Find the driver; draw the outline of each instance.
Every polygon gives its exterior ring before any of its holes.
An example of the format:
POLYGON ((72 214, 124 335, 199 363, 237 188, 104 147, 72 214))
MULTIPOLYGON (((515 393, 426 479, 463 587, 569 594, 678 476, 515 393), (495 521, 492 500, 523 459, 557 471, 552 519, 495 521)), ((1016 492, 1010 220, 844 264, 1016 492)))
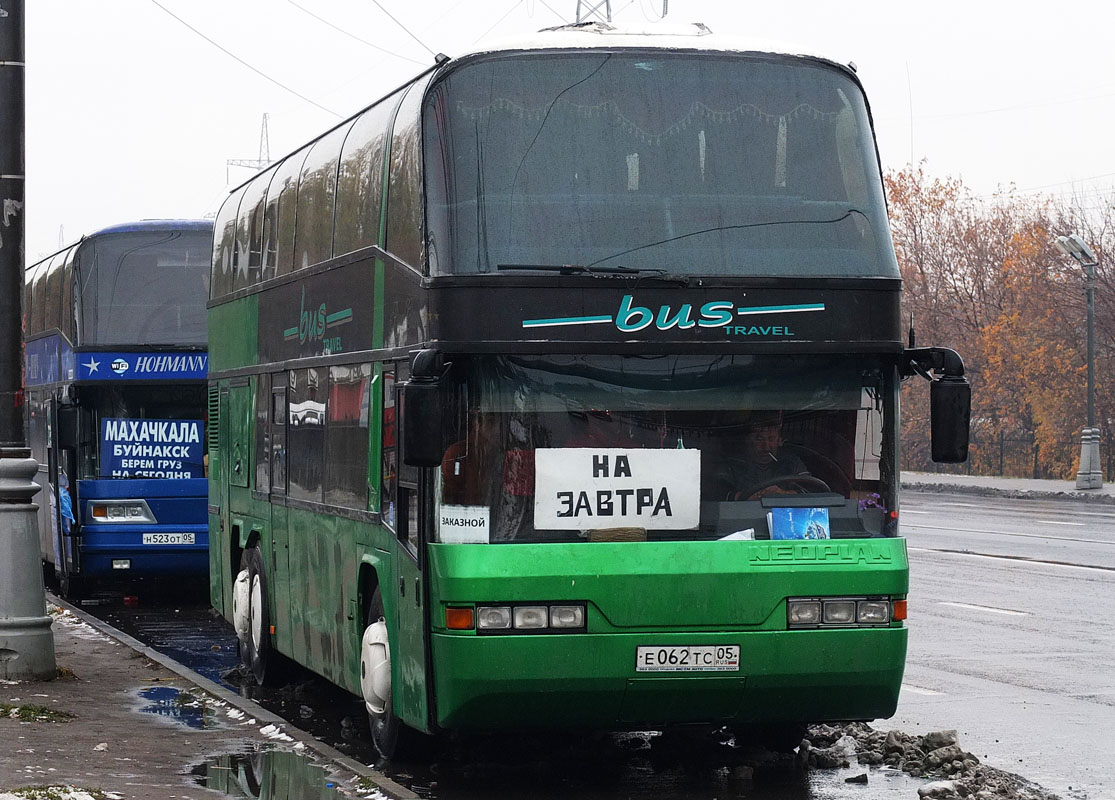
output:
POLYGON ((797 455, 783 447, 781 431, 783 414, 779 411, 762 411, 754 413, 751 425, 745 434, 742 447, 738 455, 727 460, 730 484, 735 490, 733 499, 746 499, 772 494, 795 494, 791 481, 787 481, 787 485, 776 484, 764 485, 779 478, 791 478, 795 476, 809 476, 808 469, 797 455))

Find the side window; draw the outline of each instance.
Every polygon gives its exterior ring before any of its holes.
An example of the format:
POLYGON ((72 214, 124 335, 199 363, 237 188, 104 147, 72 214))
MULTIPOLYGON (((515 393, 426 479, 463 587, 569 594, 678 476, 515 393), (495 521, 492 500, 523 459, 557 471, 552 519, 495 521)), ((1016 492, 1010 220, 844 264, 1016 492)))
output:
MULTIPOLYGON (((418 491, 419 468, 405 464, 398 456, 398 446, 396 452, 396 461, 398 472, 398 483, 396 535, 413 555, 417 555, 419 538, 418 491)), ((401 364, 396 374, 397 383, 401 383, 409 379, 409 364, 401 364)), ((405 425, 406 411, 405 407, 400 407, 396 395, 396 417, 400 426, 405 425)), ((396 433, 396 442, 402 438, 396 433)))
POLYGON ((380 215, 382 200, 384 157, 388 134, 401 93, 396 93, 363 113, 355 122, 342 149, 337 191, 333 253, 339 255, 379 243, 380 215))
POLYGON ((291 370, 288 389, 288 495, 293 498, 321 502, 323 485, 326 401, 326 373, 320 368, 291 370))
POLYGON ((394 365, 385 365, 382 372, 383 404, 382 427, 382 467, 381 516, 384 523, 394 530, 396 523, 397 483, 397 438, 394 365))
POLYGON ((271 385, 271 400, 270 465, 271 494, 286 494, 287 484, 286 472, 287 410, 287 373, 277 373, 272 376, 271 385))
POLYGON ((331 259, 338 162, 344 140, 352 126, 348 123, 321 138, 311 148, 303 164, 298 191, 296 220, 295 255, 295 269, 313 265, 331 259))
POLYGON ((293 266, 296 213, 296 201, 298 178, 307 152, 303 149, 287 158, 276 167, 268 189, 264 214, 263 259, 263 279, 291 272, 293 266))
POLYGON ((371 379, 371 364, 332 366, 329 371, 329 392, 327 404, 326 435, 326 474, 324 499, 327 504, 356 509, 366 509, 368 489, 367 481, 369 444, 369 430, 368 385, 371 379))
POLYGON ((216 298, 234 291, 234 278, 236 243, 236 228, 237 216, 244 189, 242 189, 227 197, 219 211, 215 221, 213 262, 211 267, 210 298, 216 298))
POLYGON ((419 122, 425 81, 413 85, 404 99, 396 116, 391 147, 390 192, 387 213, 387 233, 386 248, 416 270, 423 270, 423 213, 421 191, 422 185, 419 122))
POLYGON ((235 236, 235 245, 238 264, 235 281, 237 288, 257 284, 261 279, 262 257, 262 229, 263 207, 268 187, 275 170, 273 169, 256 177, 246 187, 240 204, 235 236))
POLYGON ((268 375, 260 375, 257 380, 255 410, 255 439, 256 445, 254 467, 255 471, 254 490, 265 493, 270 491, 271 461, 271 432, 270 428, 271 410, 271 382, 268 375))
POLYGON ((74 256, 76 247, 72 247, 67 253, 63 264, 62 281, 62 294, 61 327, 62 332, 72 344, 75 339, 75 320, 76 316, 74 305, 74 256))

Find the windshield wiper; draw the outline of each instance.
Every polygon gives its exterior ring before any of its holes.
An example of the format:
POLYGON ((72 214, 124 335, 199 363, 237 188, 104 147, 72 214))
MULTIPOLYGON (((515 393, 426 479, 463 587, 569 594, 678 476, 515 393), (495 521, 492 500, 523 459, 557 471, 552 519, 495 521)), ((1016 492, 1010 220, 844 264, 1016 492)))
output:
POLYGON ((640 280, 647 278, 655 278, 689 285, 689 276, 672 274, 663 269, 653 268, 638 268, 623 266, 599 266, 572 264, 558 265, 536 264, 498 264, 497 271, 533 271, 556 272, 563 275, 590 275, 603 277, 614 276, 630 277, 640 280))
POLYGON ((557 272, 561 274, 629 274, 635 275, 640 274, 642 270, 623 266, 611 267, 603 267, 587 266, 576 264, 553 265, 545 264, 498 264, 497 271, 511 271, 515 270, 557 272))

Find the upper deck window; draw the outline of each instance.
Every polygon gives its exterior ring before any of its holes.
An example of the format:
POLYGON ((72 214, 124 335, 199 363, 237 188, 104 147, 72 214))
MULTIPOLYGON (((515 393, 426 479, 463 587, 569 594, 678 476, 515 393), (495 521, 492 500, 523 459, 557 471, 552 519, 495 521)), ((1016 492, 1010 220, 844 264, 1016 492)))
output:
POLYGON ((625 266, 704 275, 897 276, 871 130, 862 93, 851 76, 813 59, 683 52, 584 52, 566 54, 539 52, 479 58, 449 73, 430 92, 424 114, 431 274, 491 273, 506 264, 625 266))
POLYGON ((204 230, 176 231, 161 231, 109 234, 91 239, 80 248, 78 255, 78 284, 81 301, 81 344, 122 345, 154 344, 181 345, 204 345, 206 341, 205 305, 212 247, 212 233, 204 230))

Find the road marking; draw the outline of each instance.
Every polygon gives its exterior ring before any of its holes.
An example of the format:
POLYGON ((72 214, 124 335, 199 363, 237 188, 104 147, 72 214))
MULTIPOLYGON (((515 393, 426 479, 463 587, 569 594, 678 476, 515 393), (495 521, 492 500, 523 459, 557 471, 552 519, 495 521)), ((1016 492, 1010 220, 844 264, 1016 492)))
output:
POLYGON ((981 559, 988 559, 1013 562, 1024 565, 1057 567, 1069 569, 1077 569, 1093 571, 1111 572, 1115 571, 1115 567, 1106 566, 1077 564, 1048 560, 1035 559, 1019 556, 987 554, 944 549, 907 547, 909 553, 929 553, 981 559))
POLYGON ((1054 525, 1076 526, 1083 527, 1086 523, 1078 522, 1046 520, 1039 520, 1041 519, 1033 521, 1041 524, 1054 525))
POLYGON ((903 683, 900 690, 909 692, 913 694, 928 696, 940 696, 945 693, 941 692, 903 683))
POLYGON ((901 509, 900 515, 927 515, 935 513, 931 511, 901 509))
POLYGON ((997 535, 1060 541, 1067 541, 1106 545, 1115 545, 1115 541, 1109 541, 1094 539, 1022 533, 1015 531, 958 528, 951 526, 916 524, 911 524, 906 527, 913 529, 939 530, 957 533, 969 533, 997 535))
POLYGON ((959 608, 1013 616, 1028 616, 1030 613, 1020 611, 970 604, 941 601, 936 604, 959 608))

